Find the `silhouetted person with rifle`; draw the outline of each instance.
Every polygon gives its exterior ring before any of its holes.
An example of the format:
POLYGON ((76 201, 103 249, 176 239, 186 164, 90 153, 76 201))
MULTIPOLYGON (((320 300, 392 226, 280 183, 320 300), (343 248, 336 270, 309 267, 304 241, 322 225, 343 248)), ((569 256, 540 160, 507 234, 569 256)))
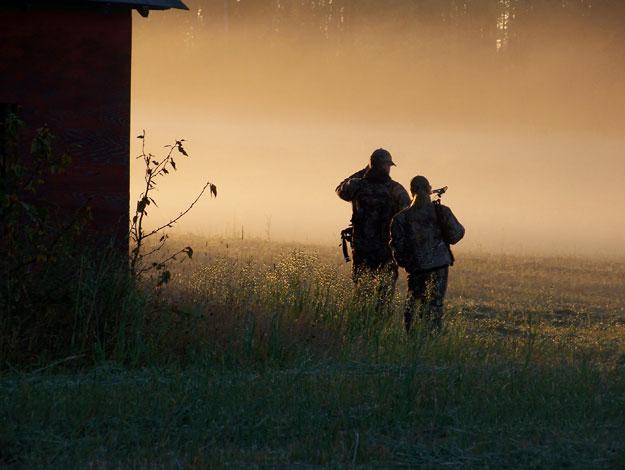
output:
POLYGON ((407 270, 409 295, 404 317, 406 332, 410 331, 417 303, 421 303, 420 316, 427 321, 427 327, 432 331, 439 331, 442 327, 444 297, 446 292, 449 266, 455 262, 449 245, 457 243, 463 238, 465 231, 450 209, 440 203, 440 196, 446 191, 446 187, 440 190, 433 191, 427 179, 422 176, 417 176, 411 180, 410 188, 413 198, 410 207, 397 214, 392 221, 390 245, 397 264, 407 270), (431 199, 432 192, 438 194, 438 199, 434 203, 431 199))
POLYGON ((353 261, 353 281, 358 285, 366 278, 380 279, 382 285, 379 293, 381 300, 386 300, 393 291, 397 277, 398 269, 389 246, 390 232, 390 224, 394 215, 409 205, 410 197, 402 185, 392 180, 390 176, 390 169, 394 164, 390 153, 384 149, 377 149, 371 155, 369 165, 341 182, 336 189, 337 195, 342 199, 352 203, 352 211, 351 226, 342 232, 345 259, 349 261, 345 241, 350 241, 353 261))

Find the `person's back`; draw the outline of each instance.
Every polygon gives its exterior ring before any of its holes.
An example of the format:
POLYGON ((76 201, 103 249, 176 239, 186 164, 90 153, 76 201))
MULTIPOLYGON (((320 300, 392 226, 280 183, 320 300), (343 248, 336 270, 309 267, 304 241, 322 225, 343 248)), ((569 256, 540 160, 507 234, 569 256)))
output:
POLYGON ((405 313, 405 327, 409 332, 417 301, 423 305, 422 313, 435 329, 440 329, 442 322, 444 297, 446 292, 449 266, 453 264, 453 258, 449 245, 457 243, 463 238, 465 230, 455 217, 449 208, 439 203, 433 203, 430 199, 431 187, 425 177, 417 176, 411 182, 411 192, 414 198, 411 206, 395 216, 391 224, 391 246, 394 258, 399 266, 405 268, 408 274, 408 285, 410 294, 405 313))
POLYGON ((392 254, 389 245, 391 220, 397 213, 409 204, 410 199, 405 189, 398 183, 392 180, 389 173, 392 161, 388 152, 379 149, 372 155, 370 166, 346 179, 337 187, 336 192, 341 199, 352 203, 352 252, 355 270, 365 267, 372 270, 380 269, 387 264, 394 264, 392 254))
POLYGON ((409 272, 419 270, 425 270, 437 268, 454 264, 448 245, 457 243, 464 236, 464 229, 447 206, 433 203, 429 199, 424 201, 416 201, 412 205, 395 216, 391 227, 392 237, 391 244, 398 264, 409 272))

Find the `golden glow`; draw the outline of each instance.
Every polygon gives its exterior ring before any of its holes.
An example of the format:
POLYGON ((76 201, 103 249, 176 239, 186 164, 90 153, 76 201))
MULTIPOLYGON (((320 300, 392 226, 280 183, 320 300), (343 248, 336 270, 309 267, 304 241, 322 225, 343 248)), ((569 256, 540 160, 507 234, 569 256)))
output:
MULTIPOLYGON (((145 127, 153 153, 174 138, 186 138, 191 159, 179 159, 179 169, 160 190, 160 215, 175 213, 208 178, 220 186, 218 200, 204 200, 180 226, 179 230, 214 235, 239 235, 243 225, 246 236, 338 244, 338 231, 349 223, 350 207, 334 195, 334 188, 342 178, 363 167, 372 150, 381 146, 390 149, 398 165, 391 175, 406 186, 414 174, 426 174, 434 186, 450 186, 445 199, 468 229, 462 250, 616 255, 625 257, 625 194, 622 181, 625 174, 625 37, 608 28, 596 18, 574 17, 525 25, 522 43, 512 41, 516 18, 508 0, 501 0, 489 48, 465 39, 462 28, 424 22, 413 25, 373 18, 350 23, 343 8, 320 26, 322 33, 306 35, 283 21, 275 23, 276 35, 265 34, 266 17, 237 22, 229 16, 217 17, 204 10, 184 16, 155 13, 142 25, 135 19, 133 70, 133 136, 145 127)), ((141 176, 134 167, 132 191, 135 195, 141 176)))

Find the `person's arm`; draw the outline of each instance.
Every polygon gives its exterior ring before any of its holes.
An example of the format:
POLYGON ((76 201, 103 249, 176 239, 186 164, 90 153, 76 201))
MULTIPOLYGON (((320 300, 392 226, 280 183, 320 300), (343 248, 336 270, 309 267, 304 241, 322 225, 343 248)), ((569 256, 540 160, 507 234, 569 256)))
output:
POLYGON ((353 200, 360 186, 360 183, 366 172, 368 168, 366 168, 355 173, 341 182, 337 187, 335 191, 338 196, 342 199, 349 202, 353 200))
POLYGON ((455 216, 449 207, 442 205, 438 206, 439 221, 445 242, 451 245, 458 243, 465 235, 465 229, 455 216))
POLYGON ((392 220, 390 230, 390 238, 389 245, 396 263, 401 267, 406 267, 406 255, 407 235, 403 225, 403 217, 400 215, 396 215, 392 220))

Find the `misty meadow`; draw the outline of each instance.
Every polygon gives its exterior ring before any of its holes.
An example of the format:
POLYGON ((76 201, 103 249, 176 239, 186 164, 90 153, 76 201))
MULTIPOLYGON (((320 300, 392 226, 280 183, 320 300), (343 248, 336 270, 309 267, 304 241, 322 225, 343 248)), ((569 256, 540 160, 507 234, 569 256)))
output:
POLYGON ((392 0, 189 0, 89 1, 10 2, 0 7, 0 198, 2 291, 0 297, 0 468, 440 468, 619 468, 625 466, 625 201, 621 180, 625 170, 624 3, 614 0, 392 0), (430 210, 441 227, 440 206, 453 209, 463 233, 451 243, 441 228, 435 234, 453 254, 445 264, 445 287, 439 293, 429 280, 410 329, 405 324, 408 300, 416 291, 410 275, 432 272, 401 260, 394 224, 406 203, 376 230, 391 267, 386 278, 377 267, 361 271, 363 217, 370 221, 390 197, 377 186, 373 205, 345 195, 340 188, 353 180, 358 188, 394 182, 414 207, 430 210), (435 296, 443 307, 439 326, 433 329, 427 303, 435 296), (351 218, 351 231, 341 248, 341 235, 351 218), (366 181, 380 163, 387 172, 366 181))

